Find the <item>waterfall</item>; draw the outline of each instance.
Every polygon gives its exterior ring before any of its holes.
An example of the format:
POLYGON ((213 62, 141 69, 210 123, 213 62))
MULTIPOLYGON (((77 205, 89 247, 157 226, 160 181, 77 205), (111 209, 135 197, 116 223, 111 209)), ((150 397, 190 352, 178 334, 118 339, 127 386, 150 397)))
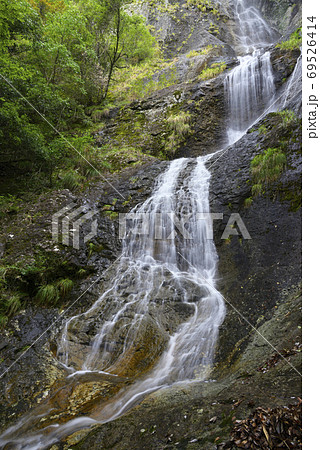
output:
POLYGON ((131 212, 132 222, 125 236, 122 255, 113 281, 110 286, 89 310, 68 320, 62 333, 58 354, 62 363, 69 371, 69 379, 87 373, 107 374, 114 377, 125 377, 129 383, 110 399, 101 410, 92 417, 71 420, 63 425, 49 423, 47 434, 37 432, 29 433, 36 418, 46 416, 40 411, 35 411, 1 436, 0 443, 10 442, 16 444, 15 448, 32 449, 43 448, 82 427, 113 420, 147 394, 157 389, 179 382, 206 379, 212 368, 215 346, 219 327, 224 319, 225 307, 223 299, 216 287, 217 253, 212 237, 212 223, 209 215, 209 188, 210 174, 205 165, 209 156, 192 159, 181 159, 173 161, 165 173, 160 176, 153 194, 146 202, 131 212), (84 342, 88 339, 87 332, 92 326, 95 330, 90 342, 84 342), (147 227, 141 234, 141 220, 147 220, 147 227), (170 311, 176 311, 176 315, 171 317, 170 311))
POLYGON ((288 81, 287 84, 286 90, 283 97, 283 101, 281 105, 282 109, 286 108, 288 103, 291 101, 292 97, 294 97, 297 93, 296 85, 298 82, 300 87, 301 86, 302 76, 302 55, 300 55, 295 66, 295 68, 288 81))
POLYGON ((120 261, 114 283, 87 312, 68 321, 63 333, 60 350, 62 360, 67 366, 69 359, 68 331, 71 327, 73 333, 103 312, 105 320, 91 343, 91 351, 84 361, 80 370, 102 370, 115 375, 119 370, 131 372, 132 354, 135 348, 144 339, 143 332, 152 321, 154 335, 164 332, 162 312, 163 303, 184 302, 192 312, 190 319, 182 323, 168 339, 167 349, 157 363, 148 378, 142 382, 138 381, 134 391, 152 390, 179 381, 204 378, 206 371, 198 372, 199 368, 208 369, 213 361, 214 348, 219 326, 223 321, 225 309, 223 300, 215 286, 217 255, 213 240, 207 237, 212 236, 211 222, 202 218, 202 214, 209 213, 209 186, 210 174, 205 166, 206 157, 199 157, 196 161, 181 159, 173 161, 166 172, 160 178, 154 193, 144 204, 132 211, 137 217, 135 221, 148 220, 147 234, 138 235, 134 232, 139 224, 134 223, 124 243, 123 255, 120 261), (170 300, 162 299, 157 312, 158 320, 154 321, 155 297, 163 287, 164 282, 171 287, 170 300), (182 219, 186 225, 175 237, 174 217, 182 219), (120 353, 110 344, 118 339, 124 341, 120 353), (123 317, 129 317, 130 321, 126 322, 123 317), (183 237, 183 230, 188 234, 183 237))
POLYGON ((239 65, 234 68, 227 76, 224 84, 225 94, 229 115, 229 126, 227 131, 228 145, 236 142, 255 121, 274 99, 275 89, 272 68, 270 60, 270 54, 268 51, 264 53, 256 50, 253 55, 248 55, 239 57, 239 65))
POLYGON ((237 33, 240 44, 245 53, 250 53, 256 49, 258 45, 263 47, 274 42, 278 38, 278 33, 270 27, 266 21, 261 16, 259 11, 250 0, 235 0, 235 16, 238 27, 238 31, 237 33))
POLYGON ((227 144, 232 144, 238 140, 246 131, 268 107, 274 101, 275 88, 271 62, 270 61, 270 52, 263 50, 265 46, 276 40, 277 34, 264 20, 257 9, 247 0, 237 0, 235 6, 235 13, 238 24, 238 37, 240 44, 240 50, 250 54, 238 57, 239 64, 227 75, 224 85, 225 95, 229 116, 227 135, 227 144))

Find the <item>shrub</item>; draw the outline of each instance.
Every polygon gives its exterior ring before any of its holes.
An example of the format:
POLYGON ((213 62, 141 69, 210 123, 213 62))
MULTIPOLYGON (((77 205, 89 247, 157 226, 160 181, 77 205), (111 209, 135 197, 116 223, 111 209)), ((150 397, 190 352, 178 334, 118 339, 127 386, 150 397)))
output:
POLYGON ((209 45, 203 49, 199 50, 192 50, 185 56, 188 58, 190 58, 201 55, 205 55, 209 53, 209 51, 213 48, 212 45, 209 45))
POLYGON ((204 69, 198 77, 201 80, 206 80, 214 78, 223 72, 226 68, 227 67, 225 63, 223 62, 221 63, 216 63, 211 66, 211 67, 204 69))
POLYGON ((191 117, 190 113, 181 111, 179 114, 169 116, 166 121, 170 128, 175 131, 177 135, 181 137, 187 135, 190 131, 190 125, 189 123, 191 119, 191 117))
POLYGON ((19 294, 15 294, 7 299, 6 302, 6 315, 10 317, 11 316, 18 312, 21 308, 22 305, 21 304, 20 296, 19 294))
POLYGON ((276 45, 276 47, 280 48, 283 50, 291 50, 298 49, 301 47, 302 43, 302 29, 300 26, 296 31, 291 34, 290 38, 286 41, 284 41, 276 45))
POLYGON ((8 317, 6 315, 2 314, 0 314, 0 329, 3 329, 7 323, 8 321, 8 317))
POLYGON ((285 110, 276 113, 281 117, 282 121, 282 126, 285 127, 296 122, 297 121, 297 117, 294 112, 295 111, 285 109, 285 110))
POLYGON ((252 187, 252 195, 255 197, 259 195, 263 192, 263 185, 259 183, 258 184, 254 184, 252 187))
POLYGON ((67 279, 61 279, 61 280, 57 282, 57 287, 62 297, 64 297, 72 290, 73 286, 73 282, 71 279, 65 278, 67 279))

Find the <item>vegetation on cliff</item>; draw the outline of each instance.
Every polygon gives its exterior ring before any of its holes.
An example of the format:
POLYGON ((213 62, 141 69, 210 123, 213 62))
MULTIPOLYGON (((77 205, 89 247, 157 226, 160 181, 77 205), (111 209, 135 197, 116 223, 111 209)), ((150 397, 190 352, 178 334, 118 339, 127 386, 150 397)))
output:
MULTIPOLYGON (((2 174, 14 174, 19 177, 24 175, 30 189, 48 186, 75 187, 95 171, 85 163, 81 155, 100 171, 104 171, 110 167, 104 160, 103 153, 94 148, 92 136, 86 129, 92 125, 91 114, 96 107, 107 101, 110 85, 116 72, 129 67, 137 67, 155 56, 158 50, 156 41, 142 17, 126 12, 125 3, 121 0, 102 1, 64 0, 40 1, 26 0, 2 1, 0 3, 0 47, 1 76, 0 81, 0 143, 1 147, 0 168, 2 174)), ((9 184, 7 189, 15 189, 9 184)))

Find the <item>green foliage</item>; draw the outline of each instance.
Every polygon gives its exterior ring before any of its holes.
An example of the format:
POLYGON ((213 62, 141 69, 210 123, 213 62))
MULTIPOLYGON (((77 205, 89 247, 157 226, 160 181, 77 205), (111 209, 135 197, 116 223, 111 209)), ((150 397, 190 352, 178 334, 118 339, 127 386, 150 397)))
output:
POLYGON ((263 185, 261 183, 257 183, 252 186, 252 191, 251 189, 253 197, 256 197, 262 194, 263 192, 263 185))
POLYGON ((67 279, 62 279, 57 282, 57 285, 56 285, 62 297, 64 297, 72 290, 73 286, 73 282, 71 279, 65 278, 67 279))
MULTIPOLYGON (((17 264, 5 264, 5 259, 0 267, 0 316, 7 317, 11 317, 21 310, 26 299, 34 298, 42 304, 51 305, 56 304, 58 300, 64 298, 71 290, 73 286, 73 282, 70 277, 76 277, 83 276, 83 274, 78 274, 79 269, 74 268, 65 261, 63 263, 55 254, 45 253, 39 253, 31 260, 21 259, 17 264)), ((5 325, 5 318, 2 323, 5 325)))
POLYGON ((6 313, 8 317, 12 316, 16 313, 21 309, 21 301, 19 293, 14 295, 9 297, 6 302, 6 313))
POLYGON ((219 19, 219 13, 218 9, 214 8, 209 0, 187 0, 186 5, 186 6, 190 8, 194 6, 195 7, 197 7, 201 12, 205 12, 210 11, 210 13, 218 17, 219 19))
POLYGON ((59 292, 58 287, 52 284, 48 284, 48 285, 41 286, 37 294, 36 298, 39 302, 39 303, 47 305, 56 305, 59 299, 59 292))
POLYGON ((0 306, 0 328, 4 328, 9 318, 13 316, 21 309, 22 305, 21 297, 21 293, 10 294, 5 292, 1 297, 0 306))
POLYGON ((299 120, 294 112, 295 111, 285 109, 285 110, 276 113, 276 114, 281 117, 282 125, 283 128, 287 127, 287 126, 295 123, 299 120))
POLYGON ((253 201, 252 197, 248 197, 250 198, 246 198, 244 201, 244 208, 250 208, 251 204, 252 206, 253 201))
POLYGON ((54 306, 58 303, 59 300, 65 297, 69 294, 73 287, 73 281, 70 279, 61 279, 55 283, 43 285, 39 289, 36 296, 36 300, 41 304, 45 305, 54 306))
POLYGON ((62 188, 64 188, 68 189, 72 191, 76 191, 80 186, 81 185, 82 177, 74 170, 69 169, 68 171, 62 172, 60 174, 60 184, 62 188))
POLYGON ((177 80, 176 70, 173 62, 166 62, 163 58, 156 54, 154 57, 138 65, 132 65, 116 73, 114 77, 114 82, 109 91, 109 97, 116 99, 117 103, 123 104, 146 97, 156 91, 175 84, 177 80))
POLYGON ((8 321, 8 317, 2 313, 0 313, 0 329, 6 328, 5 327, 8 321))
POLYGON ((259 136, 260 135, 265 135, 267 133, 267 129, 265 125, 261 125, 258 129, 259 136))
POLYGON ((286 155, 282 153, 280 149, 276 148, 269 148, 261 154, 255 156, 251 162, 251 170, 252 178, 254 183, 252 189, 252 195, 256 196, 261 194, 263 190, 263 186, 267 186, 272 183, 276 181, 280 176, 284 169, 286 164, 286 155))
POLYGON ((191 50, 187 55, 186 54, 187 58, 192 58, 196 56, 203 55, 205 55, 209 53, 212 49, 212 45, 208 45, 208 46, 200 50, 191 50))
POLYGON ((188 135, 191 134, 191 128, 190 124, 191 120, 191 114, 187 112, 181 111, 175 114, 171 114, 166 120, 168 129, 170 130, 170 134, 167 138, 165 145, 165 150, 167 154, 171 155, 175 153, 181 143, 183 143, 188 135))
POLYGON ((106 152, 105 157, 106 162, 110 165, 111 169, 109 169, 113 172, 121 170, 126 167, 130 166, 134 166, 140 163, 140 160, 143 155, 139 148, 124 145, 124 146, 117 147, 115 146, 111 148, 109 147, 103 147, 106 152))
POLYGON ((191 117, 190 113, 182 111, 177 114, 171 115, 167 118, 167 124, 168 124, 170 129, 171 129, 179 136, 183 137, 190 133, 190 123, 191 117))
POLYGON ((104 171, 109 168, 101 154, 96 155, 93 140, 88 133, 66 133, 76 125, 83 128, 91 123, 87 113, 93 105, 101 104, 117 76, 117 72, 134 67, 138 67, 154 57, 158 50, 156 42, 142 17, 127 12, 124 1, 103 2, 99 0, 15 0, 11 2, 2 0, 0 4, 0 57, 1 73, 8 81, 0 76, 0 170, 10 176, 30 176, 34 173, 44 172, 48 177, 38 177, 37 181, 74 187, 82 182, 73 171, 84 177, 95 176, 96 172, 72 147, 76 148, 96 169, 104 171), (71 146, 62 139, 57 137, 49 123, 64 133, 71 146), (69 176, 57 176, 62 169, 73 173, 69 176))
POLYGON ((302 29, 303 28, 299 27, 292 33, 289 39, 278 44, 275 46, 283 50, 293 50, 298 49, 301 47, 302 43, 302 29))
POLYGON ((22 199, 10 194, 5 195, 7 196, 0 196, 0 218, 6 216, 4 215, 14 213, 18 212, 21 205, 22 199))
POLYGON ((201 80, 206 80, 214 78, 220 74, 223 73, 227 66, 225 66, 227 65, 223 62, 219 63, 214 63, 211 67, 204 69, 198 77, 201 80))

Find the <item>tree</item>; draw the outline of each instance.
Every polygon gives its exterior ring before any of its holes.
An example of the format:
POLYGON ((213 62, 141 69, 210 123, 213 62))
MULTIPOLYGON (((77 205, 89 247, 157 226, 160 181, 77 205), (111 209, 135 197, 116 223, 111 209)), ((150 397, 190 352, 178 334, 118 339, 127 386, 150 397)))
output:
POLYGON ((134 14, 129 14, 123 10, 120 4, 116 4, 113 22, 113 26, 108 41, 108 45, 105 51, 107 58, 108 65, 107 74, 107 78, 104 95, 105 98, 108 92, 113 73, 116 68, 120 69, 130 64, 137 64, 150 57, 153 56, 156 46, 156 40, 151 34, 142 17, 134 14))

